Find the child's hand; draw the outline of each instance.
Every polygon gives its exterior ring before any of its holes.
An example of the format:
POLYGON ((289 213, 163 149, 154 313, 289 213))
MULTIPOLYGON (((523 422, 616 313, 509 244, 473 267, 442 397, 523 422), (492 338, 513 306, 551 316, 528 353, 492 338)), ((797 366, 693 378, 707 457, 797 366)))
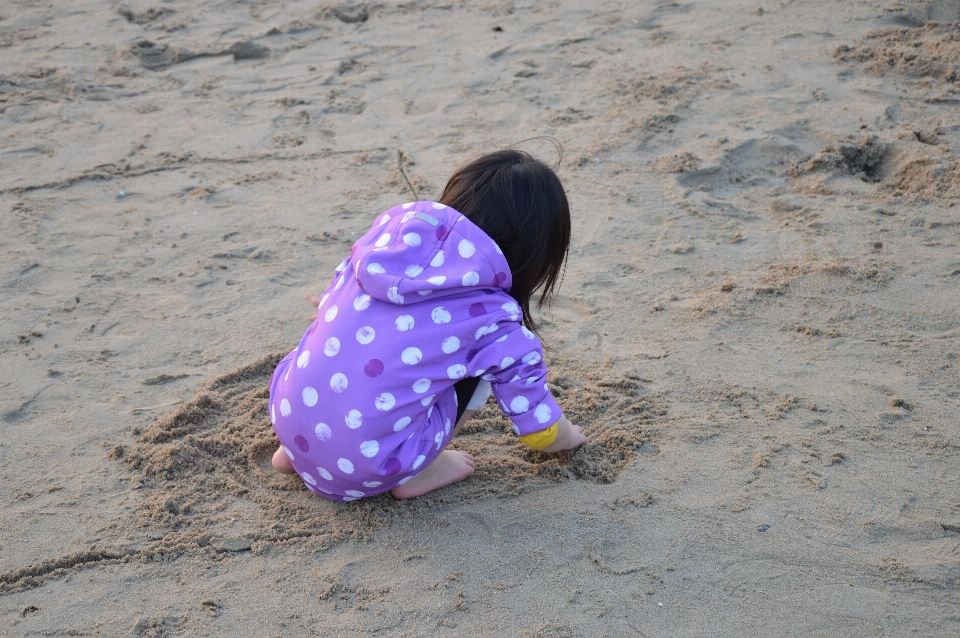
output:
MULTIPOLYGON (((320 298, 315 296, 310 295, 312 296, 308 296, 308 302, 316 308, 318 308, 320 302, 320 298)), ((318 314, 316 312, 309 317, 309 321, 312 322, 317 319, 318 314)))
POLYGON ((540 451, 546 453, 552 453, 575 448, 585 443, 587 439, 580 426, 572 424, 564 415, 558 422, 558 429, 557 436, 553 443, 540 451))

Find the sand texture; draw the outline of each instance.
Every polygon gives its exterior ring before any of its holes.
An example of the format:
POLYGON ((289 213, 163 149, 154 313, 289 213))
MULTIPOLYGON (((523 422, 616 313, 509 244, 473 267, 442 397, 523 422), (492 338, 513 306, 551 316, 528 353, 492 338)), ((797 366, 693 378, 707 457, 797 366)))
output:
MULTIPOLYGON (((0 636, 879 636, 960 635, 960 0, 409 2, 364 3, 8 0, 0 12, 0 636), (476 455, 478 472, 468 480, 408 502, 382 496, 341 505, 325 501, 269 467, 275 443, 265 411, 269 374, 307 327, 308 304, 377 213, 406 200, 435 198, 453 169, 467 158, 535 136, 554 136, 564 147, 560 170, 575 215, 570 260, 557 299, 539 314, 557 401, 591 438, 579 451, 543 456, 520 445, 491 401, 451 445, 476 455)), ((552 144, 534 139, 521 146, 555 164, 552 144)))

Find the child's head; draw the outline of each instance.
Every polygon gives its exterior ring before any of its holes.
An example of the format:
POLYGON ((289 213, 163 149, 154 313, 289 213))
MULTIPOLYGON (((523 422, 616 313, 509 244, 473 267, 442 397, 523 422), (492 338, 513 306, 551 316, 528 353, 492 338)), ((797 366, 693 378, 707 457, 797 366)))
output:
POLYGON ((492 238, 501 249, 510 267, 513 279, 510 295, 521 305, 527 327, 536 330, 530 315, 530 301, 535 291, 541 291, 538 307, 551 296, 561 277, 568 250, 571 232, 570 212, 564 189, 555 173, 546 165, 524 152, 516 150, 501 150, 480 157, 459 168, 448 181, 439 201, 459 211, 492 238))

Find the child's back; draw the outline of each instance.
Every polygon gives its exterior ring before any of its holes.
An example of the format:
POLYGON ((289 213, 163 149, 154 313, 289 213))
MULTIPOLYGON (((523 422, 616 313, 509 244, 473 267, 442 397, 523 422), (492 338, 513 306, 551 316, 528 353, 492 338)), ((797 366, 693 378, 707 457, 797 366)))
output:
POLYGON ((455 386, 477 376, 490 383, 498 402, 521 436, 544 432, 561 418, 561 411, 548 390, 541 345, 535 334, 524 326, 520 304, 508 293, 514 284, 508 259, 490 236, 455 209, 440 203, 418 202, 393 208, 376 218, 371 229, 355 245, 319 302, 318 316, 295 349, 280 363, 271 382, 270 412, 274 427, 292 466, 311 490, 330 499, 351 500, 397 488, 425 469, 439 455, 452 436, 459 416, 455 386))

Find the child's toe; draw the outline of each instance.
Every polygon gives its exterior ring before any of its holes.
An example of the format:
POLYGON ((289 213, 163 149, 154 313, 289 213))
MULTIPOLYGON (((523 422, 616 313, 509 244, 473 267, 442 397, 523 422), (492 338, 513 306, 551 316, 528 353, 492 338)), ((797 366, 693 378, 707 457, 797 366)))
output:
POLYGON ((274 454, 272 458, 272 464, 276 471, 285 474, 292 474, 296 471, 293 467, 288 456, 286 454, 281 445, 274 454))

